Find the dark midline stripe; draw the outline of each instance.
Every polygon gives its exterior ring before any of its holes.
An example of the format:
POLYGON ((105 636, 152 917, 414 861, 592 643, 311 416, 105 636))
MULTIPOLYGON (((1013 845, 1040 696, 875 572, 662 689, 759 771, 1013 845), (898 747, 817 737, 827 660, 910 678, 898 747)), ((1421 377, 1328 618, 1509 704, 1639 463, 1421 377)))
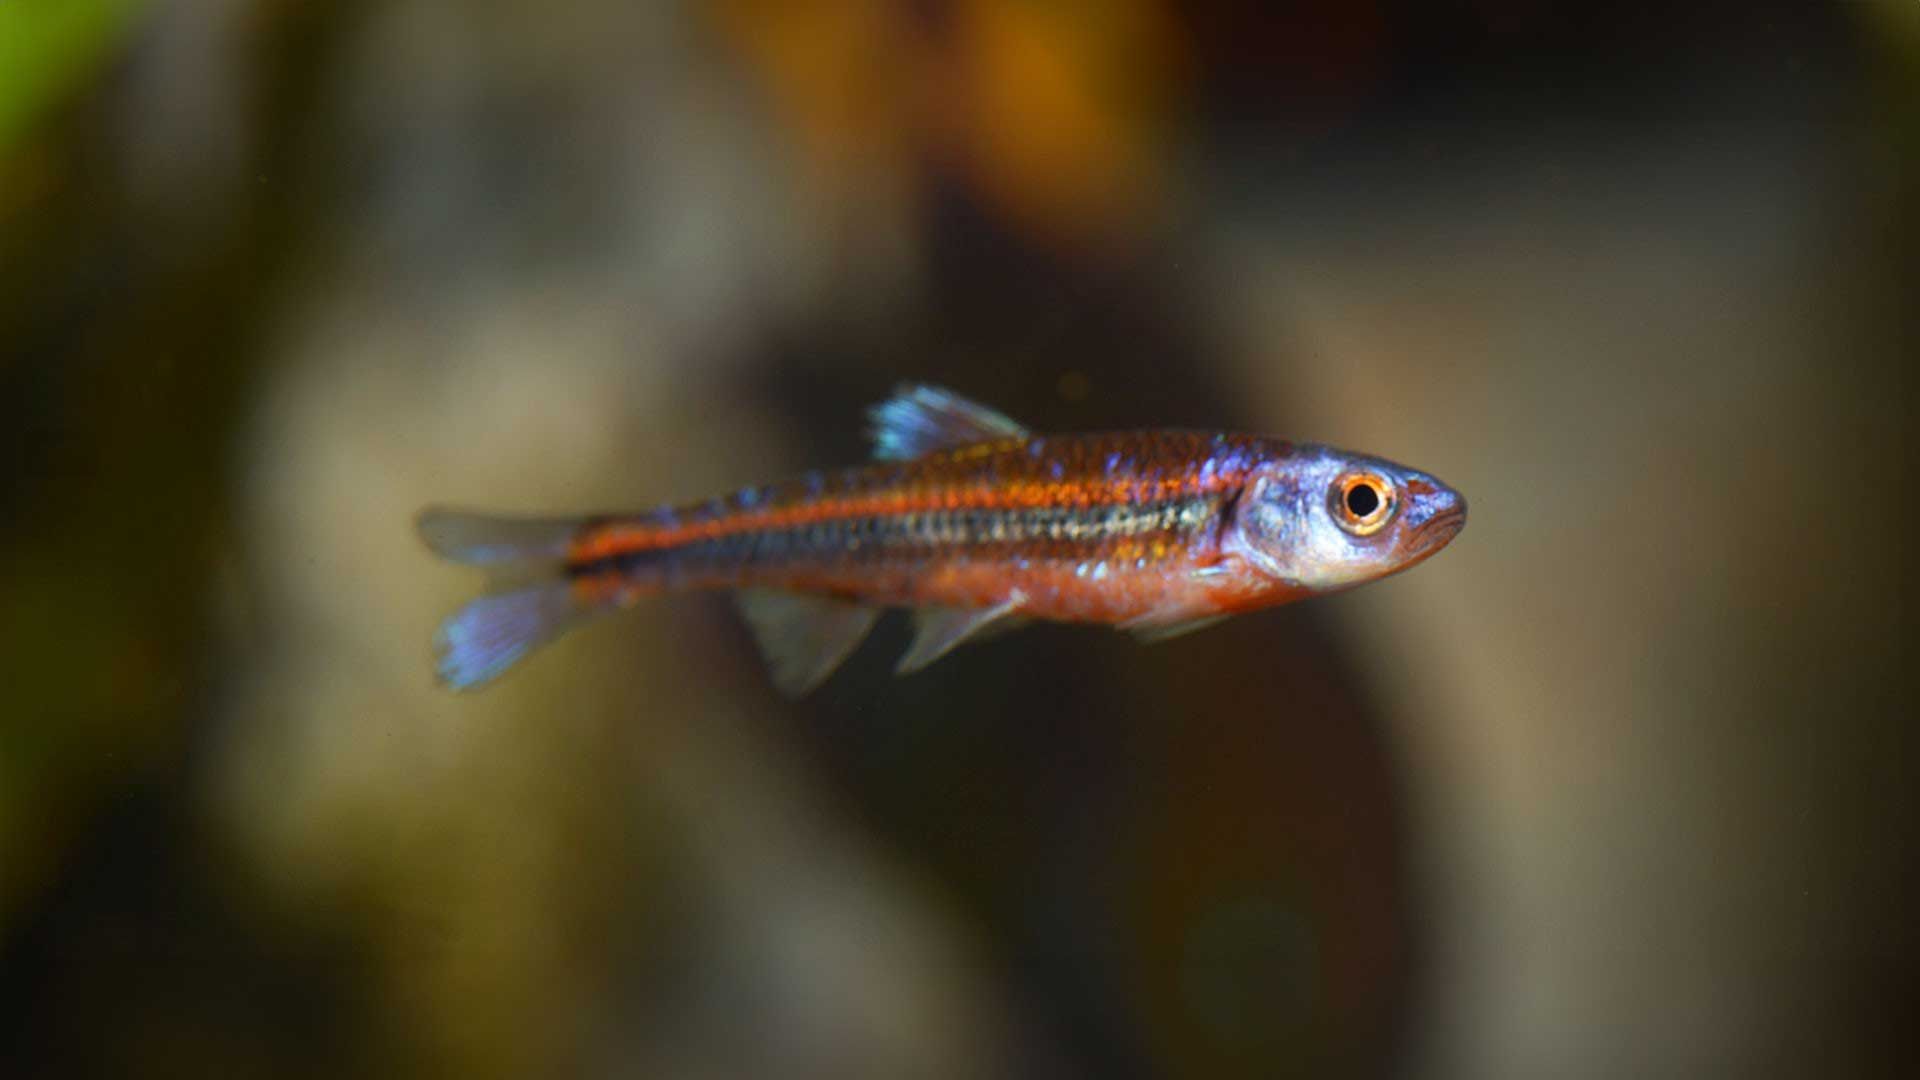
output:
POLYGON ((675 569, 937 554, 941 552, 1008 553, 1024 545, 1070 546, 1068 557, 1097 554, 1098 547, 1115 541, 1164 534, 1188 536, 1208 529, 1224 499, 1211 495, 1136 505, 1117 504, 1087 507, 1042 507, 1013 510, 958 509, 834 519, 794 527, 743 531, 675 547, 619 554, 569 567, 568 575, 576 577, 616 572, 631 574, 675 569))
MULTIPOLYGON (((1081 508, 1136 505, 1136 500, 1153 497, 1156 503, 1184 498, 1231 496, 1252 460, 1255 440, 1245 436, 1187 431, 1145 431, 1040 438, 983 456, 966 450, 979 460, 939 459, 813 471, 779 484, 746 487, 707 501, 659 508, 646 514, 603 520, 576 541, 577 556, 594 563, 623 554, 681 548, 735 534, 826 523, 857 515, 902 515, 901 504, 926 503, 917 512, 927 512, 958 497, 961 502, 984 496, 983 509, 1012 509, 997 498, 1062 485, 1073 491, 1081 508)), ((1284 453, 1283 442, 1268 449, 1284 453)))

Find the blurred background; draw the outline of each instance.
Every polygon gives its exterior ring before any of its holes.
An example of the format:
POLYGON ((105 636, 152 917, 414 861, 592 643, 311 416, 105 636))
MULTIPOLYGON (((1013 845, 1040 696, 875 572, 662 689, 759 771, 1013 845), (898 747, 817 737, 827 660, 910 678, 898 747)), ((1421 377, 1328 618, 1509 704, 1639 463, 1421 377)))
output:
POLYGON ((1920 3, 1740 4, 1647 13, 1592 1, 1174 3, 1170 0, 487 0, 0 0, 0 1073, 7 1076, 1522 1077, 1911 1075, 1916 984, 1912 426, 1920 315, 1920 3), (1367 450, 1431 470, 1470 496, 1472 524, 1447 552, 1407 576, 1145 649, 1119 635, 1043 626, 961 651, 919 677, 890 677, 906 630, 893 620, 814 698, 780 700, 723 598, 663 600, 569 637, 484 694, 454 697, 431 684, 431 630, 480 580, 427 557, 410 524, 428 502, 541 514, 644 507, 863 457, 860 411, 906 378, 942 382, 1046 430, 1171 425, 1249 429, 1367 450))

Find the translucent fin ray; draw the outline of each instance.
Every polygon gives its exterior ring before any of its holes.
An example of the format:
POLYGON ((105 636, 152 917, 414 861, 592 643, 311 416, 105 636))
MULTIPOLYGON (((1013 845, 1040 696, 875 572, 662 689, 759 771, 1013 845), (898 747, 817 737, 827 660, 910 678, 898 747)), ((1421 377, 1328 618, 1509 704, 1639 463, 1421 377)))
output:
POLYGON ((736 593, 736 602, 756 639, 777 689, 795 699, 808 693, 829 677, 868 633, 879 614, 877 609, 830 599, 767 589, 749 589, 736 593))
POLYGON ((1013 599, 991 608, 981 609, 925 608, 915 611, 915 638, 896 666, 896 672, 904 674, 922 669, 963 643, 1019 626, 1024 621, 1017 616, 1020 600, 1013 599))
POLYGON ((1208 628, 1232 616, 1225 614, 1217 614, 1171 622, 1135 622, 1124 624, 1121 628, 1131 632, 1141 643, 1156 643, 1166 641, 1208 628))
POLYGON ((453 690, 470 690, 491 681, 536 648, 555 638, 589 616, 607 609, 607 605, 583 603, 566 582, 553 582, 479 597, 443 621, 435 640, 438 679, 453 690))
POLYGON ((997 411, 939 387, 921 384, 902 385, 893 397, 868 409, 874 458, 881 460, 908 460, 939 450, 1026 435, 1024 426, 997 411))
POLYGON ((504 518, 431 507, 418 516, 415 528, 428 547, 443 558, 460 563, 487 565, 518 562, 557 561, 564 558, 572 541, 584 524, 583 519, 504 518))

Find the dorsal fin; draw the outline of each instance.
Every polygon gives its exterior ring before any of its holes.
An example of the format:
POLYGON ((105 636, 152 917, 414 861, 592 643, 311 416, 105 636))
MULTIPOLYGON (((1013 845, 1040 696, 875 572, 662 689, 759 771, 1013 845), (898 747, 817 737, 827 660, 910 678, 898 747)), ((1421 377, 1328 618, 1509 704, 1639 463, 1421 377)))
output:
POLYGON ((933 451, 1026 435, 1026 428, 1005 415, 939 387, 923 384, 907 384, 899 388, 893 397, 868 409, 874 457, 881 460, 905 460, 919 457, 933 451))

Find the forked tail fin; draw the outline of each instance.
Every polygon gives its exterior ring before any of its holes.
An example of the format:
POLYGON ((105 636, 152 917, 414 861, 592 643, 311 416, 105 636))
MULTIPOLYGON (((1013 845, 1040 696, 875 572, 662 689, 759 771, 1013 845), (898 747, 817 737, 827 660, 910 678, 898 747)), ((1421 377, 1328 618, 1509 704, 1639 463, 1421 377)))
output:
POLYGON ((580 603, 569 583, 557 582, 481 596, 444 620, 435 637, 436 671, 440 681, 453 690, 473 689, 492 680, 537 647, 548 642, 602 607, 580 603))
POLYGON ((579 519, 511 519, 432 509, 421 513, 416 528, 429 549, 452 561, 484 566, 494 575, 489 592, 445 619, 434 639, 438 679, 453 690, 473 689, 494 679, 524 656, 589 617, 614 607, 614 597, 581 590, 564 577, 565 558, 572 540, 585 523, 579 519))
POLYGON ((420 537, 433 552, 450 561, 495 567, 555 565, 563 561, 573 540, 587 522, 579 518, 503 518, 430 507, 419 514, 416 525, 420 537))

